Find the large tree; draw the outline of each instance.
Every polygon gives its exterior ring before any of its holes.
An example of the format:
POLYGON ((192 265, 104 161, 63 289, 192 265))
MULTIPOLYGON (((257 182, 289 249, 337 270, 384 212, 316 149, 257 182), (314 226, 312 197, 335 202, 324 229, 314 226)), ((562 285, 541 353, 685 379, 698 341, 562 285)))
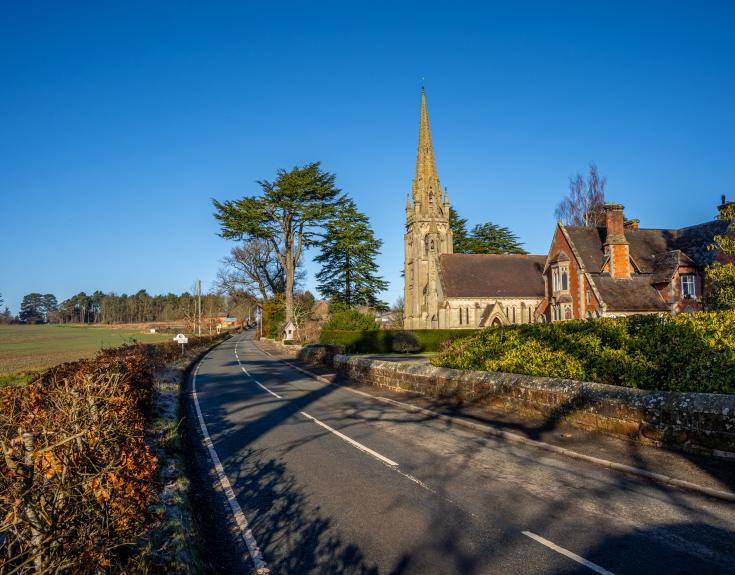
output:
POLYGON ((45 319, 45 315, 44 296, 39 293, 31 293, 24 296, 21 303, 19 317, 20 320, 27 323, 42 323, 45 319))
POLYGON ((388 283, 377 274, 378 268, 375 258, 380 252, 382 241, 375 237, 368 218, 357 210, 355 203, 349 199, 345 199, 338 208, 334 218, 327 223, 324 236, 320 244, 320 253, 314 260, 322 265, 321 270, 316 274, 317 288, 322 296, 351 307, 359 305, 385 309, 388 305, 378 298, 380 292, 388 288, 388 283))
POLYGON ((589 173, 586 177, 579 173, 574 177, 570 177, 569 186, 569 193, 558 205, 555 211, 556 218, 566 225, 575 226, 594 227, 600 225, 604 222, 604 213, 606 178, 600 176, 596 164, 592 161, 589 166, 589 173))
POLYGON ((215 217, 220 223, 222 237, 231 239, 256 238, 270 242, 284 270, 285 280, 284 298, 285 302, 285 322, 293 321, 293 298, 296 269, 304 249, 315 244, 321 227, 332 218, 341 198, 341 190, 335 187, 335 175, 321 170, 319 161, 287 171, 280 169, 274 182, 266 180, 258 181, 262 191, 260 196, 244 197, 238 200, 221 202, 214 200, 215 217))
POLYGON ((524 254, 528 252, 522 248, 522 243, 514 233, 506 227, 502 227, 490 222, 475 225, 470 232, 467 232, 467 220, 460 217, 454 208, 450 208, 449 222, 453 237, 453 253, 478 254, 524 254))

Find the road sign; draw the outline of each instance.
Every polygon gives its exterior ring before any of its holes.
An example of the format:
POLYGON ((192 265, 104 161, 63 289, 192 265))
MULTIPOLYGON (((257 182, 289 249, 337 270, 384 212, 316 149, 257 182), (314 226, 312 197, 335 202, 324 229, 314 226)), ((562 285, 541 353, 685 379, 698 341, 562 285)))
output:
POLYGON ((178 343, 183 344, 184 344, 188 343, 188 339, 184 334, 180 333, 179 333, 172 339, 178 343))

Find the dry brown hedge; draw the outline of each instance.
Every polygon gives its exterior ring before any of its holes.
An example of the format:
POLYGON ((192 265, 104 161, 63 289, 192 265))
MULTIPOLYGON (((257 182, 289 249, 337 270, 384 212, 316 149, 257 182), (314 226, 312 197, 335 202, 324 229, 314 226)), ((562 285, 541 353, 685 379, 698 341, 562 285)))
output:
MULTIPOLYGON (((47 573, 64 572, 87 573, 134 571, 136 542, 152 521, 150 510, 157 497, 157 462, 145 440, 145 414, 152 397, 156 370, 180 353, 177 343, 132 345, 101 351, 96 358, 64 364, 50 369, 25 387, 0 387, 0 573, 47 573)), ((217 337, 203 337, 192 342, 196 346, 209 346, 217 337)))

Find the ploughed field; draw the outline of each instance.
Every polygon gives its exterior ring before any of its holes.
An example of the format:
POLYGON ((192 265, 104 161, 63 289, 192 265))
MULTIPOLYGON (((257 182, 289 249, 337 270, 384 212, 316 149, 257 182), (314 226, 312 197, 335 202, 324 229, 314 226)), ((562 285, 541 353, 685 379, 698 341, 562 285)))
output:
POLYGON ((139 327, 125 326, 40 325, 0 325, 0 385, 16 383, 21 383, 29 378, 30 373, 40 371, 61 363, 95 355, 102 348, 114 347, 135 341, 142 343, 154 343, 171 339, 171 334, 151 334, 144 331, 139 327))

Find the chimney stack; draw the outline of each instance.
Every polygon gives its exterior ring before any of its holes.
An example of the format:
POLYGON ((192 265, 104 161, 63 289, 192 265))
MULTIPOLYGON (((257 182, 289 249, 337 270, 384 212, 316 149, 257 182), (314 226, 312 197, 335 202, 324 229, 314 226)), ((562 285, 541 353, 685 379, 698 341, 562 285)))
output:
POLYGON ((640 220, 638 219, 631 219, 629 220, 625 220, 624 223, 624 228, 627 230, 636 230, 638 229, 640 220))
POLYGON ((604 245, 605 253, 610 256, 609 262, 611 277, 619 279, 629 279, 631 272, 629 249, 629 244, 625 237, 624 208, 623 204, 605 204, 604 209, 606 216, 606 237, 604 245))
POLYGON ((718 210, 720 214, 722 213, 723 209, 732 204, 734 203, 731 201, 727 201, 725 194, 721 195, 721 203, 718 207, 718 210))

